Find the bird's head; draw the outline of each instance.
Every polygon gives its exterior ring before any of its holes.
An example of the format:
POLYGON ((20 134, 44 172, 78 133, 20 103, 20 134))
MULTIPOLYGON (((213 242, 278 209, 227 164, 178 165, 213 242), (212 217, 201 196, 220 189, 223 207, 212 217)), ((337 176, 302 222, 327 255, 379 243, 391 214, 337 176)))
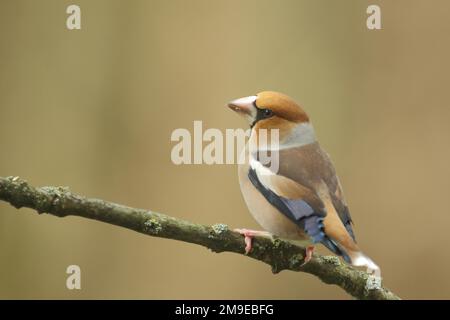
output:
POLYGON ((315 141, 314 132, 308 116, 304 110, 291 98, 281 93, 270 91, 263 91, 254 96, 250 96, 234 100, 227 104, 229 108, 246 118, 252 129, 252 135, 257 135, 261 129, 269 130, 274 129, 279 129, 279 139, 281 144, 292 146, 311 143, 315 141))

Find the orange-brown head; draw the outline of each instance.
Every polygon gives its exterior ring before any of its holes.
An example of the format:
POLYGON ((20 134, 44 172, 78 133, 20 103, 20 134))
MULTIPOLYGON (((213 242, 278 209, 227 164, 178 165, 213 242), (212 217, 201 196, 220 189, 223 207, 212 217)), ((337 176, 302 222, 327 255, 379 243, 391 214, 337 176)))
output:
POLYGON ((249 123, 253 133, 258 134, 259 129, 264 129, 268 130, 275 129, 279 129, 279 134, 280 142, 287 141, 296 144, 296 140, 314 140, 314 133, 312 127, 309 122, 309 118, 305 111, 291 98, 281 93, 270 91, 259 92, 256 96, 246 97, 234 100, 229 103, 228 107, 245 117, 249 123))

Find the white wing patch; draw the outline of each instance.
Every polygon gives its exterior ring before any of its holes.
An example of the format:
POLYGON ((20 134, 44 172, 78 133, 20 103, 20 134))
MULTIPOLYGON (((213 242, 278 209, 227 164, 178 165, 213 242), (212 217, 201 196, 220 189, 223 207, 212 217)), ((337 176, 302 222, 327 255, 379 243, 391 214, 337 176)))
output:
POLYGON ((270 190, 272 190, 273 189, 271 183, 271 177, 275 175, 275 173, 270 170, 270 169, 266 167, 260 162, 253 157, 253 155, 250 155, 250 159, 249 163, 251 168, 254 169, 260 182, 262 183, 264 187, 270 190))

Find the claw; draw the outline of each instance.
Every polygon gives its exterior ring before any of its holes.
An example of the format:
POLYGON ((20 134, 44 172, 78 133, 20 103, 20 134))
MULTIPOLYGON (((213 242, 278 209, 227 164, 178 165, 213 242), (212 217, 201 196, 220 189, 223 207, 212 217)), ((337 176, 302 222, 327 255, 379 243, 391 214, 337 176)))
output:
POLYGON ((271 234, 267 232, 263 231, 252 230, 246 229, 234 229, 234 231, 239 233, 245 237, 244 239, 245 243, 245 254, 248 254, 252 249, 252 240, 254 236, 271 236, 271 234))
POLYGON ((315 248, 314 246, 308 246, 307 248, 306 246, 304 262, 300 265, 303 266, 308 263, 311 259, 315 248))
POLYGON ((252 247, 252 241, 253 237, 249 235, 245 235, 245 236, 244 240, 246 245, 245 248, 245 253, 247 254, 251 251, 252 247))
POLYGON ((254 235, 250 232, 253 230, 241 229, 234 229, 234 231, 239 233, 245 237, 244 239, 245 243, 245 254, 247 254, 251 251, 252 247, 252 240, 254 235))

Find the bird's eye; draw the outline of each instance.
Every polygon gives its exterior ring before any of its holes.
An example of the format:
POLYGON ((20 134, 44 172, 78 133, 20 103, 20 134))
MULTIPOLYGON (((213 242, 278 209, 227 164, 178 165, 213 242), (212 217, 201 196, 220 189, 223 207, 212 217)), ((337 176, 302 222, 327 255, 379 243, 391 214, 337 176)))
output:
POLYGON ((273 115, 273 111, 269 109, 264 109, 263 112, 264 117, 267 118, 272 116, 273 115))

